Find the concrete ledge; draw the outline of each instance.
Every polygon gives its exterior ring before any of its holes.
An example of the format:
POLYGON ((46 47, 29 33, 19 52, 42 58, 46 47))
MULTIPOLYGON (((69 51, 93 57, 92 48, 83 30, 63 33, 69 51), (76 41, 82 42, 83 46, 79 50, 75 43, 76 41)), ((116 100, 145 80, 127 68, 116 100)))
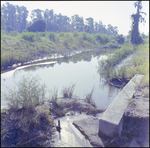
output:
POLYGON ((135 88, 141 81, 144 76, 142 75, 135 75, 127 84, 121 91, 109 106, 105 112, 103 114, 99 121, 99 136, 106 136, 113 137, 115 133, 116 134, 120 136, 121 135, 123 120, 123 115, 128 105, 128 100, 132 98, 132 97, 135 92, 135 88))

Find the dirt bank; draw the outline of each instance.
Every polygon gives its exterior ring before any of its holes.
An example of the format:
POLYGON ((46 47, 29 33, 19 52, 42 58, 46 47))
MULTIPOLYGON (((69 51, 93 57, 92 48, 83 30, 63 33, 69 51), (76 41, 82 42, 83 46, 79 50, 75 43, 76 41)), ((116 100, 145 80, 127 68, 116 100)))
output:
POLYGON ((15 147, 22 146, 29 146, 33 147, 34 146, 38 147, 45 146, 52 146, 51 144, 51 140, 54 136, 53 134, 56 130, 56 126, 57 125, 53 124, 53 119, 56 118, 65 116, 72 116, 76 112, 82 113, 83 112, 89 115, 95 115, 104 111, 104 110, 100 108, 96 108, 93 104, 88 103, 84 100, 83 99, 63 98, 59 98, 58 97, 57 102, 51 101, 46 101, 42 104, 37 106, 34 108, 25 108, 17 109, 13 108, 7 109, 3 109, 1 112, 1 127, 2 131, 1 136, 1 146, 15 147))
POLYGON ((81 99, 69 98, 58 98, 56 102, 52 101, 51 103, 52 105, 50 109, 50 110, 52 113, 55 119, 56 118, 61 117, 67 115, 67 114, 71 114, 74 115, 73 111, 74 113, 75 111, 81 113, 83 112, 87 114, 87 115, 91 115, 96 116, 97 113, 101 113, 105 111, 104 109, 97 107, 93 104, 91 103, 87 103, 85 99, 81 99))
MULTIPOLYGON (((8 109, 6 112, 1 113, 1 146, 4 147, 41 147, 47 144, 46 141, 52 139, 54 130, 53 121, 52 115, 51 117, 48 113, 41 110, 42 111, 38 112, 35 109, 35 108, 30 107, 30 108, 13 109, 13 108, 8 109)), ((50 145, 51 144, 47 145, 50 146, 50 145)))
POLYGON ((14 111, 13 110, 5 111, 1 114, 1 121, 2 119, 1 129, 3 129, 1 137, 2 144, 1 146, 45 146, 51 146, 51 139, 53 138, 52 133, 56 131, 56 125, 52 126, 49 126, 50 120, 56 119, 65 116, 74 116, 76 111, 80 114, 85 113, 83 114, 91 115, 88 118, 76 121, 76 120, 72 121, 73 125, 85 136, 92 146, 105 147, 148 147, 149 145, 149 90, 149 86, 144 87, 137 87, 136 91, 132 98, 130 99, 129 104, 124 114, 123 121, 123 126, 122 131, 120 137, 115 137, 111 138, 107 137, 98 137, 99 117, 97 117, 98 112, 103 114, 104 110, 96 107, 94 104, 87 103, 85 99, 65 98, 59 98, 55 101, 46 101, 41 105, 37 106, 34 110, 30 110, 22 109, 14 111))

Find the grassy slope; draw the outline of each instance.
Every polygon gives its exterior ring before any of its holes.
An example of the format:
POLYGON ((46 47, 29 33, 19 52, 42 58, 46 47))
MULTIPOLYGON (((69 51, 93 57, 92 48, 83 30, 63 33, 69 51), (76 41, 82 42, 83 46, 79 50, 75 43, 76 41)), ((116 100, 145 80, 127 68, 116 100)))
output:
POLYGON ((96 40, 96 35, 94 35, 82 32, 78 33, 79 32, 69 33, 54 33, 50 32, 40 33, 23 33, 21 34, 12 32, 8 35, 7 35, 3 33, 1 35, 1 68, 7 68, 7 66, 12 66, 13 64, 22 63, 33 60, 34 59, 41 58, 45 56, 50 56, 55 53, 63 55, 64 54, 68 54, 72 51, 83 50, 88 48, 101 47, 109 47, 114 45, 118 47, 122 46, 121 45, 111 42, 110 41, 114 38, 110 36, 104 36, 104 40, 108 39, 107 43, 103 44, 100 43, 100 41, 96 40))
POLYGON ((144 85, 150 85, 148 84, 149 80, 149 42, 149 38, 147 38, 144 44, 141 44, 137 46, 129 44, 127 45, 125 45, 121 48, 117 50, 112 54, 114 55, 110 55, 108 59, 102 61, 100 64, 101 67, 100 72, 104 77, 110 80, 111 80, 115 78, 124 78, 128 79, 132 78, 135 74, 144 74, 145 76, 144 80, 143 81, 144 85), (128 65, 125 65, 120 68, 117 73, 114 69, 114 66, 118 64, 119 62, 130 54, 134 54, 134 56, 133 58, 128 65))

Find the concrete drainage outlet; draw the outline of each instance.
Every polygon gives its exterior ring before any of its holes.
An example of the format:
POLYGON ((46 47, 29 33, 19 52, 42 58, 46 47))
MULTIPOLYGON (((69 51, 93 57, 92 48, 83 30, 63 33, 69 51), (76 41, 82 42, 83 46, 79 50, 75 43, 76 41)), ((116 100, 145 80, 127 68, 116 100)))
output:
POLYGON ((123 123, 123 117, 125 110, 127 107, 129 102, 128 100, 132 98, 132 97, 135 92, 135 88, 141 81, 144 76, 138 74, 134 76, 121 91, 118 95, 113 101, 107 109, 102 116, 99 121, 99 134, 100 138, 101 136, 105 137, 104 136, 112 137, 116 134, 119 134, 117 135, 121 136, 122 127, 123 123))

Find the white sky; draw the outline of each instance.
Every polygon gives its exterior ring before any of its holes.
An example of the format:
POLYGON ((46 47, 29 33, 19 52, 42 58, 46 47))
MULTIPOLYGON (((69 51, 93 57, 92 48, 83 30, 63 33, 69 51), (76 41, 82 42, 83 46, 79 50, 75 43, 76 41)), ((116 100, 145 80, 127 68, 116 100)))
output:
MULTIPOLYGON (((99 22, 100 19, 103 23, 105 25, 111 24, 113 26, 117 26, 119 31, 119 34, 127 35, 130 29, 131 29, 131 24, 132 22, 129 16, 136 12, 136 9, 133 4, 136 1, 8 1, 10 3, 14 5, 23 6, 25 6, 29 12, 27 21, 28 20, 30 20, 30 12, 35 9, 39 9, 43 10, 47 9, 51 10, 52 9, 54 10, 54 14, 58 14, 60 13, 67 16, 71 18, 74 14, 78 14, 81 17, 86 18, 91 17, 95 20, 93 21, 99 22)), ((142 11, 148 13, 145 17, 146 21, 145 25, 141 24, 140 23, 139 30, 140 32, 144 32, 145 34, 149 33, 149 1, 142 1, 142 7, 143 5, 142 11)), ((1 1, 1 5, 6 3, 7 1, 1 1)))

